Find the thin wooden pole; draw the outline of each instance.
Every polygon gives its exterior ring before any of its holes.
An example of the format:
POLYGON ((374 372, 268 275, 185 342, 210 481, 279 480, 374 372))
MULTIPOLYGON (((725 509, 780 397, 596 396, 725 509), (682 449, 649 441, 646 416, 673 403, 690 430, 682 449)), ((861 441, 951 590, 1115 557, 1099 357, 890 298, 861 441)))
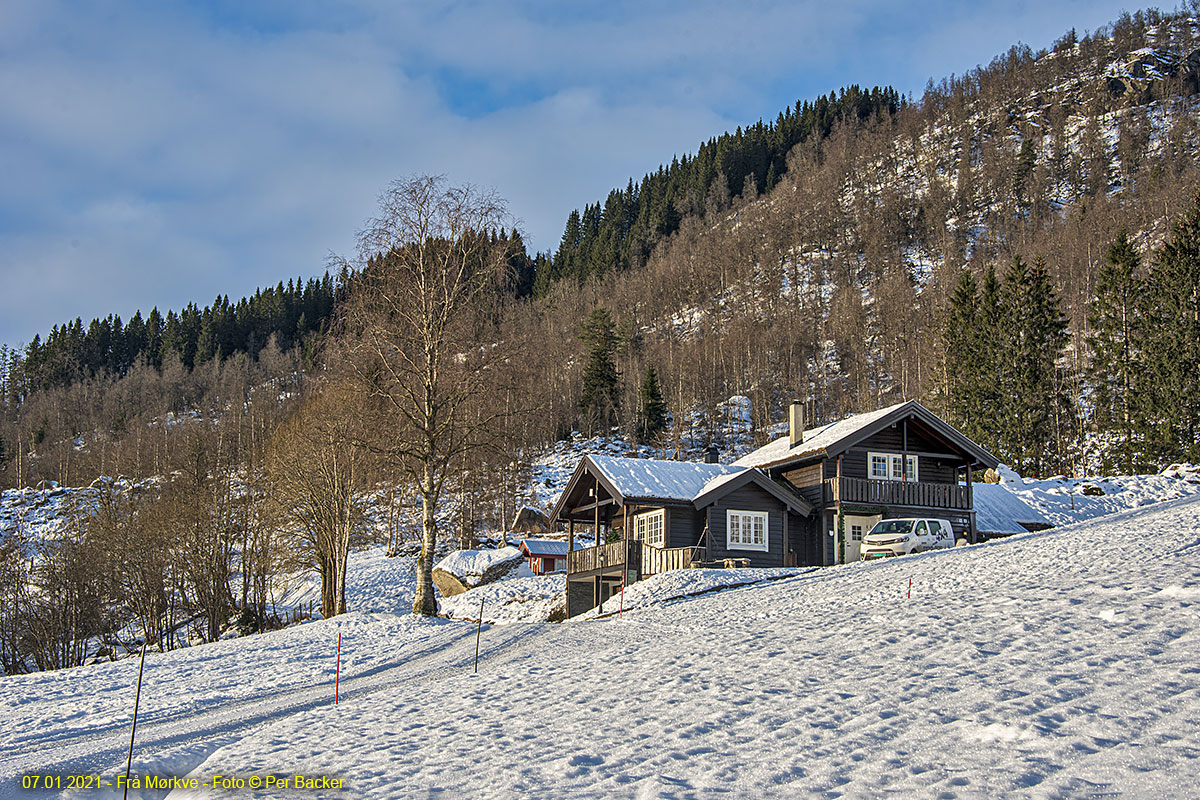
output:
POLYGON ((338 635, 335 668, 335 706, 339 703, 340 664, 340 654, 341 634, 339 629, 338 635))
POLYGON ((619 606, 619 618, 623 618, 623 596, 625 588, 626 582, 627 566, 626 569, 622 574, 622 580, 620 597, 619 606))
POLYGON ((475 653, 474 666, 473 672, 477 675, 478 669, 478 664, 480 640, 482 622, 482 618, 484 607, 484 599, 481 598, 480 610, 477 627, 477 633, 475 653))
POLYGON ((136 729, 136 725, 140 701, 140 692, 144 667, 144 661, 148 640, 147 636, 143 642, 141 653, 132 725, 129 749, 127 759, 127 767, 123 797, 127 798, 131 768, 132 755, 136 729))

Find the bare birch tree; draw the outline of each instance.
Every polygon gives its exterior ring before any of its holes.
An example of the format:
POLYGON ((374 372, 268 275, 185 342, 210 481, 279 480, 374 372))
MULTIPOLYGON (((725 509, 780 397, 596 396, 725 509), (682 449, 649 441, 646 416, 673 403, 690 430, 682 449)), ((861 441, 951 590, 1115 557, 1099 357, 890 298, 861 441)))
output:
POLYGON ((327 618, 346 612, 345 592, 346 566, 352 536, 362 522, 360 493, 367 487, 367 468, 365 455, 354 443, 362 438, 360 415, 356 413, 354 398, 332 383, 322 392, 307 399, 294 415, 279 425, 268 450, 267 467, 272 496, 282 518, 299 541, 301 558, 317 570, 321 577, 321 614, 327 618))
POLYGON ((494 302, 508 274, 504 249, 495 245, 494 232, 506 218, 501 199, 468 186, 451 186, 441 177, 420 176, 394 181, 381 197, 379 213, 359 235, 359 260, 343 318, 345 351, 336 355, 362 391, 372 399, 386 421, 384 441, 375 445, 416 487, 421 501, 422 545, 418 563, 414 613, 429 615, 438 613, 431 576, 438 533, 437 512, 447 481, 464 455, 485 444, 501 414, 484 412, 483 394, 495 392, 494 374, 503 367, 503 348, 486 334, 494 329, 494 302))

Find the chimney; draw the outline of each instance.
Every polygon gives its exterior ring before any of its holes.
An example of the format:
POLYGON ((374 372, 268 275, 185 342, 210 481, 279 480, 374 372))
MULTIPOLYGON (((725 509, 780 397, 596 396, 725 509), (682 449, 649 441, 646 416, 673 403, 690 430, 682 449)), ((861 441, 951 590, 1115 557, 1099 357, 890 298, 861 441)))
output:
POLYGON ((705 452, 704 463, 714 464, 719 463, 719 452, 715 444, 710 444, 705 452))
POLYGON ((789 447, 794 447, 803 442, 804 422, 804 404, 799 401, 795 401, 790 404, 789 411, 789 430, 790 442, 789 447))

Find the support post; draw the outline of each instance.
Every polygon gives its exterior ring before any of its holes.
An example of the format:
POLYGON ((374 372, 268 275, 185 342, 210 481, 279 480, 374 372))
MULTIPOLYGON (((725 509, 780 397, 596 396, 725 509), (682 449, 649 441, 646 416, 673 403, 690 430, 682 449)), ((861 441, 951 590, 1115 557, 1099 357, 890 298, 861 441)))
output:
POLYGON ((973 476, 971 463, 968 461, 966 467, 966 480, 968 509, 968 541, 973 544, 976 543, 977 538, 976 523, 976 519, 973 500, 973 476))
POLYGON ((838 502, 835 507, 836 541, 835 559, 837 564, 845 564, 844 522, 844 517, 840 501, 841 495, 841 483, 843 471, 843 456, 839 455, 836 462, 836 483, 838 502))

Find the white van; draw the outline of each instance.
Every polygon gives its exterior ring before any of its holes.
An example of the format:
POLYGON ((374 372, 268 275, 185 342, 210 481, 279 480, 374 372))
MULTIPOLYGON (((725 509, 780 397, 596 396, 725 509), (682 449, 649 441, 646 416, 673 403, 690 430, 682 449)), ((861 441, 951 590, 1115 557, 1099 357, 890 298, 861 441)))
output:
POLYGON ((954 531, 949 521, 942 519, 914 518, 881 519, 864 537, 860 548, 861 560, 890 557, 929 550, 955 547, 954 531))

